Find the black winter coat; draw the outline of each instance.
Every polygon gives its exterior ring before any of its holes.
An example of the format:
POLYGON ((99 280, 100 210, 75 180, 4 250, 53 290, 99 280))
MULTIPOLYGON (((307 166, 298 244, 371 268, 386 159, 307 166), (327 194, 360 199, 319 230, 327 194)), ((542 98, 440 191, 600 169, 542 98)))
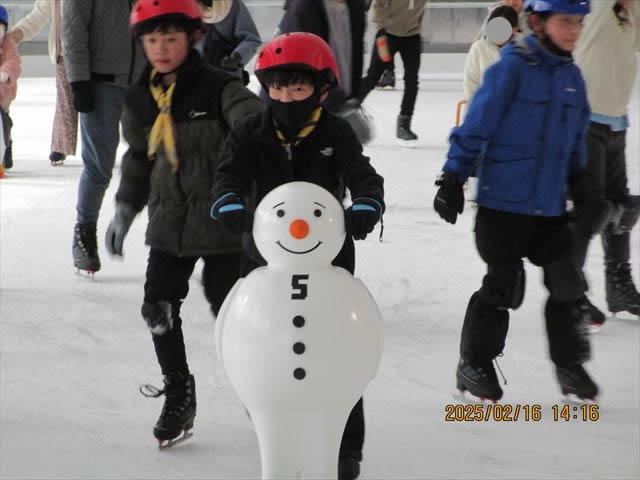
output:
POLYGON ((122 120, 123 134, 129 146, 122 160, 121 179, 115 201, 127 203, 140 212, 148 202, 149 221, 146 233, 146 243, 153 248, 178 256, 198 256, 240 251, 240 238, 225 232, 210 218, 211 186, 229 129, 248 114, 263 110, 264 106, 254 94, 245 88, 240 80, 224 72, 205 66, 197 52, 193 49, 188 58, 178 70, 175 90, 172 99, 171 113, 176 127, 176 144, 179 168, 174 174, 161 148, 153 161, 147 156, 148 136, 159 111, 149 89, 150 65, 137 82, 125 91, 125 102, 122 120))
MULTIPOLYGON (((287 9, 280 24, 281 33, 304 32, 316 34, 329 43, 329 23, 323 0, 296 0, 287 9)), ((366 21, 365 0, 345 0, 349 9, 352 38, 352 81, 351 89, 352 95, 360 91, 360 85, 363 69, 363 52, 366 21)), ((329 96, 338 96, 339 92, 334 89, 329 96)), ((335 100, 329 99, 330 106, 336 104, 335 100)), ((332 106, 331 110, 336 111, 332 106)))

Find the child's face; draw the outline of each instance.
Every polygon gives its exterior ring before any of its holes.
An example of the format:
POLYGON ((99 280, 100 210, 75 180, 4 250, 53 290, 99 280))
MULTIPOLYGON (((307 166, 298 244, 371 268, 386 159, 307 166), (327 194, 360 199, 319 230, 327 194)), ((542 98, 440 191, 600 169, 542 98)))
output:
POLYGON ((293 83, 287 86, 283 86, 274 84, 269 85, 269 95, 271 99, 285 103, 304 100, 308 99, 314 92, 314 86, 307 83, 293 83))
POLYGON ((544 27, 548 36, 555 45, 566 52, 572 52, 575 47, 583 26, 583 21, 584 17, 581 15, 572 15, 560 13, 553 13, 547 20, 544 27))
POLYGON ((142 41, 146 56, 154 68, 160 73, 168 73, 177 69, 185 60, 189 54, 190 46, 189 39, 187 33, 170 28, 167 32, 156 31, 142 36, 142 41))

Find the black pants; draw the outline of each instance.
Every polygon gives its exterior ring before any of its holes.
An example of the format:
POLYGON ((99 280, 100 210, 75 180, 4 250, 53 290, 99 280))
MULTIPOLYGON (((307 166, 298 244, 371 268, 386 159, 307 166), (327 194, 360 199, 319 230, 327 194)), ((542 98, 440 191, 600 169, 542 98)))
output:
MULTIPOLYGON (((361 397, 352 410, 345 426, 340 449, 339 456, 350 456, 358 460, 362 460, 362 450, 364 442, 365 428, 363 405, 363 400, 361 397)), ((355 267, 355 251, 353 239, 351 237, 347 237, 343 246, 336 258, 332 261, 332 265, 341 267, 347 270, 353 275, 355 267)), ((244 241, 245 248, 251 249, 251 253, 243 259, 241 270, 243 277, 262 264, 256 259, 255 244, 252 239, 246 237, 244 241)))
POLYGON ((202 279, 205 296, 210 304, 212 312, 216 316, 228 293, 238 279, 242 253, 236 253, 199 257, 195 256, 181 257, 174 256, 151 248, 149 256, 144 289, 144 302, 156 302, 165 301, 171 303, 173 324, 173 328, 163 335, 152 335, 156 353, 163 375, 176 371, 189 372, 187 361, 180 314, 180 308, 189 291, 189 279, 199 258, 203 258, 204 264, 202 279))
MULTIPOLYGON (((612 132, 609 126, 597 123, 591 121, 587 136, 587 150, 588 154, 587 167, 589 189, 588 194, 589 198, 602 195, 607 199, 615 203, 622 202, 628 195, 625 152, 626 142, 626 130, 618 132, 612 132)), ((602 243, 605 256, 605 264, 627 262, 630 258, 630 232, 614 235, 609 224, 602 234, 602 243)), ((576 240, 576 256, 580 268, 584 265, 590 240, 591 239, 579 236, 576 240)))
MULTIPOLYGON (((402 101, 400 115, 412 116, 414 111, 415 104, 418 92, 419 72, 422 46, 421 41, 421 36, 418 34, 407 37, 399 37, 387 33, 388 45, 392 59, 396 52, 400 53, 404 66, 404 92, 402 101)), ((364 100, 369 93, 377 84, 385 69, 390 67, 391 62, 383 62, 377 52, 375 41, 372 50, 371 60, 367 74, 362 80, 358 97, 360 100, 364 100)), ((376 39, 385 32, 381 30, 377 32, 376 39)))
POLYGON ((460 350, 461 356, 479 363, 489 362, 503 351, 508 330, 509 310, 518 308, 524 297, 525 280, 522 259, 527 258, 534 264, 543 268, 545 285, 549 292, 545 313, 551 358, 557 365, 570 365, 586 361, 589 357, 589 343, 580 306, 586 287, 582 273, 572 257, 572 236, 566 217, 538 217, 498 211, 480 207, 477 212, 475 231, 476 246, 482 259, 489 266, 482 287, 474 293, 468 306, 462 330, 460 350))

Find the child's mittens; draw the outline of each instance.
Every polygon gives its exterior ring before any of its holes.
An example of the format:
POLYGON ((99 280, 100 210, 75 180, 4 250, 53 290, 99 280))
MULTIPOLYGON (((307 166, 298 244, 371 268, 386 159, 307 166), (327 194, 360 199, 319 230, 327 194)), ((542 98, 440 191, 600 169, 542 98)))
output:
POLYGON ((457 220, 457 215, 463 213, 464 201, 463 185, 459 183, 455 174, 450 172, 441 172, 441 174, 434 184, 439 187, 433 206, 437 213, 448 223, 455 224, 457 220))
POLYGON ((371 233, 382 216, 382 206, 379 202, 372 198, 364 197, 360 197, 353 200, 353 204, 345 211, 345 217, 347 232, 351 234, 355 240, 364 240, 369 233, 371 233))
POLYGON ((231 233, 238 234, 250 231, 252 226, 253 220, 252 216, 240 196, 234 193, 228 193, 219 197, 213 204, 209 215, 220 224, 222 228, 231 233))
POLYGON ((9 73, 8 73, 4 71, 0 71, 0 83, 7 83, 9 80, 9 73))
POLYGON ((115 255, 122 256, 124 239, 136 215, 134 208, 128 204, 120 202, 118 201, 115 214, 106 231, 105 240, 107 250, 110 254, 115 255))

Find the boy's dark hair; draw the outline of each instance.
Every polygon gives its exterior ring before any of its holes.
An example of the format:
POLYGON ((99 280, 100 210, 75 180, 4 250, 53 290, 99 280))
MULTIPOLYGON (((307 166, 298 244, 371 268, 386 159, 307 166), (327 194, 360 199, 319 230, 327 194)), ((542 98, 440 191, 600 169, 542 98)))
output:
POLYGON ((133 32, 136 37, 138 37, 155 32, 166 33, 170 30, 173 29, 178 32, 183 32, 187 33, 188 37, 192 37, 196 31, 202 29, 202 24, 200 20, 196 20, 188 19, 182 16, 178 16, 171 14, 167 15, 154 17, 138 24, 133 27, 133 32))
POLYGON ((320 83, 319 75, 312 71, 304 68, 294 68, 289 67, 285 68, 275 68, 269 69, 264 72, 264 85, 268 86, 275 85, 285 87, 292 84, 299 83, 312 85, 316 88, 318 88, 320 83))
POLYGON ((502 5, 497 7, 493 10, 489 16, 488 21, 490 21, 494 18, 501 17, 506 19, 510 23, 513 28, 517 28, 519 25, 519 18, 518 14, 516 10, 510 6, 502 5))

